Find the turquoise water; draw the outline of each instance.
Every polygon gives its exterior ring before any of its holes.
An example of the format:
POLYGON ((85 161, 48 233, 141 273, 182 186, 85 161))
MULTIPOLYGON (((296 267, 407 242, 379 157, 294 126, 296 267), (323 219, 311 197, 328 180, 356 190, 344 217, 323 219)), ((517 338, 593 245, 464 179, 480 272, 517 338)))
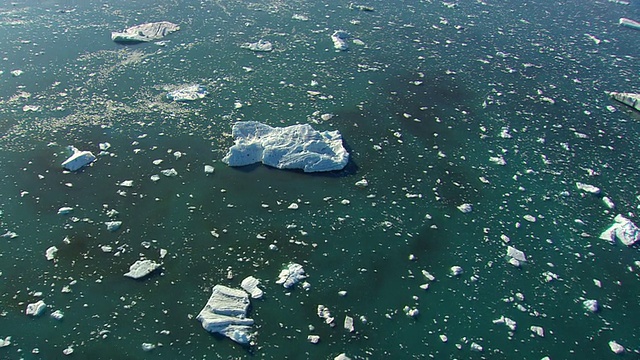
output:
POLYGON ((331 359, 342 352, 355 359, 412 358, 570 359, 575 358, 618 358, 607 345, 612 339, 626 347, 626 358, 638 357, 640 282, 638 249, 597 239, 618 212, 634 219, 638 206, 638 115, 611 101, 604 91, 639 92, 638 32, 617 26, 618 17, 640 18, 639 3, 624 5, 607 2, 459 2, 456 6, 426 1, 370 1, 373 12, 350 10, 347 2, 245 2, 185 1, 155 2, 29 1, 1 7, 0 118, 1 139, 0 232, 15 231, 18 238, 0 240, 0 339, 11 335, 11 345, 0 349, 0 359, 62 359, 64 348, 73 347, 71 357, 96 359, 215 358, 331 359), (342 172, 314 175, 255 166, 231 169, 219 161, 232 143, 230 126, 237 120, 257 120, 276 127, 309 122, 318 130, 340 130, 352 160, 342 172), (265 298, 253 301, 249 316, 255 320, 256 344, 247 348, 206 332, 195 319, 216 283, 237 288, 249 274, 262 280, 265 298), (145 22, 163 20, 179 23, 182 30, 167 37, 166 47, 150 44, 123 46, 110 41, 110 32, 145 22), (69 175, 60 170, 68 144, 98 153, 99 142, 113 145, 93 166, 69 175), (129 265, 142 256, 157 260, 160 248, 169 250, 161 271, 139 282, 123 277, 129 265), (287 290, 274 283, 284 263, 302 263, 312 288, 287 290), (163 95, 174 86, 196 83, 207 85, 211 96, 189 104, 168 103, 163 95), (341 28, 365 44, 351 44, 348 52, 335 52, 329 35, 341 28), (503 235, 528 257, 520 269, 508 264, 503 235), (617 206, 609 210, 599 197, 579 192, 577 181, 598 186, 617 206), (275 51, 258 55, 239 46, 262 38, 274 43, 275 51), (49 307, 43 316, 31 319, 24 314, 26 304, 42 298, 49 307), (106 209, 117 209, 123 227, 113 234, 105 229, 106 209), (329 328, 315 313, 319 304, 329 307, 338 325, 329 328), (152 182, 149 176, 174 167, 179 176, 152 182), (581 305, 585 299, 597 299, 602 310, 590 314, 581 305), (492 323, 503 315, 518 322, 512 335, 505 325, 492 323), (354 334, 341 328, 345 314, 355 318, 354 334), (43 254, 52 244, 59 248, 57 259, 48 262, 43 254), (437 277, 425 291, 423 269, 437 277), (119 256, 101 251, 102 244, 122 250, 119 256), (474 211, 463 215, 456 207, 470 202, 474 211), (66 314, 60 322, 48 316, 57 308, 66 314), (69 216, 56 215, 61 206, 75 207, 69 216), (415 319, 404 314, 404 306, 420 310, 415 319), (544 327, 545 337, 534 336, 530 326, 544 327), (307 342, 309 333, 321 336, 318 345, 307 342), (465 270, 458 278, 451 275, 452 265, 465 270), (135 182, 131 189, 116 185, 126 179, 135 182), (203 173, 205 163, 216 167, 213 175, 203 173), (364 177, 370 184, 364 189, 353 184, 364 177), (157 344, 153 351, 143 352, 142 343, 157 344), (291 19, 294 14, 307 15, 309 22, 291 19), (473 341, 483 347, 483 352, 471 352, 473 341), (22 111, 25 105, 40 106, 37 111, 22 111), (504 167, 489 160, 502 155, 504 167), (25 72, 16 78, 9 73, 17 68, 25 72), (60 291, 72 282, 70 294, 60 291), (287 209, 295 201, 299 210, 287 209))

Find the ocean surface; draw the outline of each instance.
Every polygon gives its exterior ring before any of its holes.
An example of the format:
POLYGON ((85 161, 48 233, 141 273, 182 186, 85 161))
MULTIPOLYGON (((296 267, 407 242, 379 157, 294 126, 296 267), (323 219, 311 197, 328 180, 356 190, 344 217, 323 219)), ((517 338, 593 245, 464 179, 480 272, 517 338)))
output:
POLYGON ((619 213, 636 222, 640 200, 640 115, 610 99, 607 91, 640 92, 640 31, 618 26, 620 16, 640 20, 640 1, 623 4, 603 0, 463 1, 371 0, 354 4, 370 6, 374 11, 364 11, 346 1, 161 1, 26 0, 0 4, 0 234, 14 232, 18 237, 0 237, 0 340, 9 337, 10 345, 0 348, 0 359, 332 359, 342 352, 352 359, 605 359, 640 358, 640 254, 637 247, 598 239, 619 213), (339 130, 352 157, 343 171, 310 174, 255 165, 233 169, 220 161, 232 144, 231 126, 246 119, 276 126, 310 124, 317 130, 339 130), (217 284, 237 288, 246 276, 260 278, 265 297, 252 301, 248 316, 255 320, 255 342, 247 347, 205 331, 195 318, 217 284), (182 27, 159 43, 124 45, 112 42, 109 33, 142 23, 167 20, 182 27), (73 173, 62 171, 68 144, 100 155, 93 165, 73 173), (303 265, 310 287, 286 289, 275 283, 281 269, 292 261, 303 265), (186 103, 169 102, 166 91, 189 84, 204 84, 211 93, 203 99, 186 103), (163 262, 160 270, 139 281, 122 276, 141 257, 163 262), (338 29, 350 33, 348 51, 335 51, 330 35, 338 29), (273 42, 274 51, 259 54, 241 46, 262 39, 273 42), (40 300, 48 305, 43 316, 25 316, 26 305, 40 300), (116 210, 123 227, 112 233, 105 228, 109 210, 116 210), (508 245, 527 255, 519 267, 509 264, 508 245), (317 305, 327 306, 336 320, 333 327, 317 316, 317 305), (179 175, 154 182, 150 177, 172 167, 179 175), (601 188, 600 196, 577 189, 577 181, 601 188), (345 315, 355 319, 353 333, 343 328, 345 315), (597 300, 599 312, 586 310, 584 300, 597 300), (60 249, 50 262, 44 252, 53 245, 60 249), (495 321, 504 317, 516 322, 515 330, 495 321), (626 350, 619 356, 609 348, 613 340, 626 350), (74 209, 67 216, 56 213, 64 205, 74 209), (60 321, 49 316, 57 309, 65 314, 60 321), (102 154, 98 144, 107 142, 112 146, 102 154), (204 165, 213 165, 216 172, 205 175, 204 165), (611 210, 602 199, 606 195, 616 206, 611 210), (318 344, 308 342, 308 335, 319 335, 318 344), (472 212, 459 211, 462 204, 471 204, 472 212), (118 185, 132 179, 132 188, 118 185), (368 187, 354 185, 366 178, 368 187), (143 343, 156 347, 144 352, 143 343))

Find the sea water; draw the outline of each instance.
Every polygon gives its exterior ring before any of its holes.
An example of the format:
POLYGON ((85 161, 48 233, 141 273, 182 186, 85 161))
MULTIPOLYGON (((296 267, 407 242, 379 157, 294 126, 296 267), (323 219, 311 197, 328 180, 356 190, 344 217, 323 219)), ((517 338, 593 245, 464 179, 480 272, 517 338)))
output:
POLYGON ((0 338, 11 337, 11 344, 0 349, 2 359, 56 359, 72 348, 71 357, 92 359, 195 358, 332 359, 342 352, 354 359, 415 358, 460 358, 524 359, 615 358, 608 342, 615 341, 638 356, 640 273, 638 249, 597 239, 618 212, 634 220, 638 205, 638 115, 609 99, 605 91, 638 92, 638 32, 617 26, 618 17, 640 18, 638 3, 551 1, 366 1, 374 11, 362 11, 345 1, 164 1, 140 1, 23 1, 0 6, 0 117, 1 139, 0 232, 14 231, 19 237, 0 239, 0 338), (279 170, 259 165, 231 169, 220 161, 233 141, 229 134, 234 121, 259 121, 276 127, 308 122, 318 130, 339 130, 352 157, 344 170, 321 175, 279 170), (248 316, 255 320, 255 344, 246 347, 205 331, 195 318, 217 283, 239 289, 240 280, 251 275, 261 280, 264 298, 252 301, 248 316), (180 24, 181 30, 156 43, 123 46, 110 41, 110 32, 147 22, 165 20, 180 24), (93 165, 72 174, 61 171, 69 144, 98 154, 104 141, 112 145, 93 165), (281 269, 292 261, 304 265, 310 287, 286 289, 274 283, 281 269), (158 260, 161 248, 167 250, 161 270, 140 281, 122 277, 130 265, 141 257, 158 260), (168 102, 166 92, 190 83, 206 85, 210 96, 190 103, 168 102), (335 51, 330 35, 337 30, 349 32, 348 51, 335 51), (41 299, 49 306, 43 315, 33 319, 25 314, 26 305, 41 299), (241 45, 262 39, 272 42, 273 52, 253 53, 241 45), (527 261, 516 267, 507 262, 507 245, 526 253, 527 261), (123 225, 117 232, 106 231, 107 211, 116 210, 123 225), (316 315, 318 305, 327 306, 336 319, 333 328, 316 315), (601 187, 601 196, 578 191, 576 181, 601 187), (597 300, 601 309, 595 314, 582 307, 585 299, 597 300), (150 177, 172 167, 179 175, 152 181, 150 177), (517 322, 515 331, 493 321, 504 316, 517 322), (345 316, 354 318, 354 333, 342 328, 345 316), (53 262, 43 255, 51 245, 59 249, 53 262), (612 198, 616 208, 609 210, 600 197, 612 198), (56 309, 65 313, 60 321, 48 316, 56 309), (62 206, 74 207, 69 215, 56 214, 62 206), (309 343, 307 335, 319 335, 319 344, 309 343), (472 205, 466 214, 457 209, 463 203, 472 205), (543 328, 544 338, 534 333, 531 326, 543 328), (205 174, 204 165, 213 165, 214 174, 205 174), (460 266, 462 273, 454 277, 451 267, 460 266), (132 179, 132 188, 117 185, 132 179), (366 178, 368 187, 354 185, 366 178), (143 343, 156 345, 144 352, 143 343))

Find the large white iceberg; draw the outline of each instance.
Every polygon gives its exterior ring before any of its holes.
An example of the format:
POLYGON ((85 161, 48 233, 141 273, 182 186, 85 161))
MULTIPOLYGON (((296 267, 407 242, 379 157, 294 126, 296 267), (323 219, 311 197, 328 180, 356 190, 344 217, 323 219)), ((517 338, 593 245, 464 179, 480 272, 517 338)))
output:
POLYGON ((346 166, 350 155, 343 146, 340 131, 317 131, 307 124, 294 125, 281 128, 276 128, 254 121, 237 122, 232 129, 232 134, 236 142, 221 161, 231 166, 244 166, 258 162, 281 169, 301 169, 305 172, 315 172, 341 170, 346 166))
POLYGON ((70 157, 61 164, 66 169, 71 171, 75 171, 95 161, 96 157, 89 151, 81 151, 76 148, 72 146, 67 147, 71 153, 70 157))
POLYGON ((212 294, 207 303, 198 315, 196 319, 201 322, 204 329, 212 333, 218 333, 228 337, 234 341, 243 344, 250 344, 253 335, 251 326, 255 323, 251 318, 246 318, 250 303, 248 295, 245 291, 231 288, 221 285, 215 285, 212 290, 212 294))
POLYGON ((628 246, 632 245, 636 242, 640 240, 640 229, 630 220, 620 214, 618 214, 614 219, 615 223, 612 225, 600 235, 600 239, 607 240, 613 242, 615 242, 616 237, 624 244, 628 246))
POLYGON ((183 87, 170 92, 166 94, 167 99, 175 101, 191 101, 201 99, 209 94, 206 87, 202 85, 195 84, 183 87))
POLYGON ((157 22, 147 23, 131 27, 121 32, 112 32, 111 37, 114 42, 125 43, 132 43, 147 42, 161 39, 167 35, 180 29, 179 25, 166 21, 157 22))

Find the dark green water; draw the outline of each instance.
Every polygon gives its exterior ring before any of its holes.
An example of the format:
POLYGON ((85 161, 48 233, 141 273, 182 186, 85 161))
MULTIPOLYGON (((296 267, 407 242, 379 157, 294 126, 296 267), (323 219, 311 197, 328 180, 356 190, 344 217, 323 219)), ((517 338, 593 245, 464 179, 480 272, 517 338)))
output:
POLYGON ((0 238, 0 338, 11 336, 11 346, 0 348, 0 359, 57 359, 71 345, 75 359, 207 358, 332 359, 342 351, 352 358, 529 359, 617 358, 607 344, 613 339, 627 348, 625 358, 638 358, 640 282, 639 249, 597 239, 618 212, 634 220, 638 205, 638 115, 612 102, 604 91, 639 92, 638 32, 617 26, 618 17, 640 18, 638 1, 626 6, 609 2, 460 2, 452 8, 442 1, 369 1, 375 12, 351 10, 348 2, 242 2, 188 1, 150 2, 34 1, 0 5, 0 120, 1 138, 0 232, 15 231, 17 239, 0 238), (273 126, 310 123, 318 130, 340 130, 352 159, 343 172, 308 174, 256 166, 229 168, 220 161, 232 143, 230 126, 237 120, 257 120, 273 126), (266 297, 253 301, 249 316, 255 320, 256 345, 247 348, 206 332, 195 319, 216 283, 237 288, 249 274, 261 279, 266 297), (167 45, 146 44, 123 46, 110 41, 110 32, 145 22, 163 20, 179 23, 182 30, 167 37, 167 45), (98 144, 107 141, 113 147, 92 166, 72 175, 61 171, 67 143, 98 154, 98 144), (169 250, 161 272, 139 282, 123 277, 129 265, 142 256, 157 260, 160 248, 169 250), (288 291, 274 283, 284 263, 303 263, 311 288, 288 291), (207 85, 211 96, 189 104, 167 103, 163 97, 169 87, 195 83, 207 85), (350 44, 349 52, 335 52, 329 35, 342 28, 365 45, 350 44), (503 235, 528 257, 520 269, 508 264, 503 235), (610 211, 599 197, 579 192, 577 181, 598 186, 617 206, 610 211), (274 43, 275 51, 258 55, 239 46, 262 38, 274 43), (123 227, 113 234, 105 229, 106 207, 117 210, 123 227), (49 307, 42 317, 25 316, 26 304, 42 298, 49 307), (329 307, 338 325, 331 329, 315 314, 319 303, 329 307), (149 176, 174 167, 179 176, 152 182, 149 176), (581 305, 585 299, 597 299, 602 310, 590 314, 581 305), (518 322, 512 335, 505 325, 492 323, 503 315, 518 322), (354 334, 341 328, 345 314, 356 319, 354 334), (48 262, 43 254, 52 244, 59 248, 57 259, 48 262), (425 292, 423 269, 437 277, 425 292), (102 244, 124 251, 119 256, 101 251, 102 244), (463 215, 456 207, 470 202, 474 211, 463 215), (57 308, 66 314, 60 322, 48 316, 57 308), (69 216, 56 215, 61 206, 75 207, 69 216), (404 306, 420 310, 416 318, 405 316, 404 306), (534 336, 530 326, 544 327, 545 337, 534 336), (454 264, 465 270, 458 278, 449 273, 454 264), (307 342, 309 333, 321 336, 318 345, 307 342), (143 352, 142 343, 158 344, 152 352, 143 352), (215 174, 205 175, 203 165, 215 165, 215 174), (493 164, 490 157, 504 157, 505 166, 493 164), (364 189, 353 184, 364 177, 370 184, 364 189), (116 186, 127 179, 134 182, 132 189, 116 186), (307 15, 310 21, 292 20, 294 14, 307 15), (471 352, 473 341, 483 347, 483 352, 471 352), (25 105, 39 106, 38 111, 22 111, 25 105), (335 115, 326 122, 319 118, 325 112, 335 115), (25 72, 16 78, 9 73, 14 68, 25 72), (505 301, 521 293, 525 300, 505 301), (72 282, 70 294, 60 291, 72 282), (550 271, 558 279, 545 281, 550 271), (286 208, 297 201, 297 211, 286 208))

